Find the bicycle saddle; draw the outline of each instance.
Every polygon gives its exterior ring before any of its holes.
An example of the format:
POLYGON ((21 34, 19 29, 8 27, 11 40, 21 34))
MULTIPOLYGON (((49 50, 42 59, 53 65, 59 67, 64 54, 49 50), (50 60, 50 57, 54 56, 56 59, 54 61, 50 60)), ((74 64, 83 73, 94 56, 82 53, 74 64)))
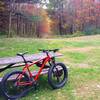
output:
POLYGON ((18 53, 17 56, 23 56, 29 52, 25 52, 23 53, 18 53))

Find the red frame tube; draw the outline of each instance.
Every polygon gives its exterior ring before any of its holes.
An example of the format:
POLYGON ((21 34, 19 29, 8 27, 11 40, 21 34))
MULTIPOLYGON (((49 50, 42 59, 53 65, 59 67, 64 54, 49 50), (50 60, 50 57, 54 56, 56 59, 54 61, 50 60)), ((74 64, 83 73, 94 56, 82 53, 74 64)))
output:
POLYGON ((50 59, 51 59, 49 55, 45 58, 37 61, 36 61, 31 64, 25 64, 25 67, 24 67, 22 72, 25 73, 27 72, 25 71, 28 71, 29 77, 32 78, 33 77, 31 72, 29 68, 30 67, 34 65, 35 64, 36 64, 42 60, 44 60, 44 61, 38 72, 36 76, 35 75, 34 81, 31 81, 27 82, 20 82, 20 81, 22 77, 22 75, 19 76, 21 77, 17 76, 19 77, 19 82, 17 82, 17 85, 32 85, 32 83, 34 83, 35 80, 36 82, 37 81, 39 77, 41 72, 42 72, 42 70, 45 66, 48 61, 50 61, 50 59))

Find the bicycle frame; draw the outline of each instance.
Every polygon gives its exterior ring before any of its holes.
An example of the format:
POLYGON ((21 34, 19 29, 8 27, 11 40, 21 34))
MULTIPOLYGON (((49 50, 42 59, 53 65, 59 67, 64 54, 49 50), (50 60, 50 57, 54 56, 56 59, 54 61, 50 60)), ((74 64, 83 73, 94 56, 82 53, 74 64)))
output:
POLYGON ((31 64, 26 63, 25 66, 22 71, 23 73, 23 74, 27 72, 25 71, 28 71, 29 77, 32 78, 33 77, 31 72, 29 68, 34 65, 43 60, 42 66, 40 68, 36 76, 35 76, 33 81, 25 82, 20 82, 20 81, 22 78, 22 74, 17 76, 18 79, 19 77, 19 82, 18 80, 17 85, 31 85, 36 81, 37 81, 40 75, 40 73, 41 73, 43 68, 45 67, 46 63, 48 63, 51 59, 51 58, 48 54, 48 56, 42 59, 36 61, 31 64))

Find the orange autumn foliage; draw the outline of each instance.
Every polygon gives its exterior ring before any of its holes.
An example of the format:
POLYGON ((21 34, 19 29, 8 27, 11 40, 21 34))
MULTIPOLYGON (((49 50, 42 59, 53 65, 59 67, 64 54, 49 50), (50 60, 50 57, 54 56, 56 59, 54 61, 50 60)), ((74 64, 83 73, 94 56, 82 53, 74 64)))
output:
POLYGON ((50 35, 51 26, 50 28, 51 22, 51 21, 49 17, 48 18, 48 13, 43 9, 41 9, 40 13, 41 19, 40 26, 40 30, 41 34, 47 36, 49 33, 50 35))

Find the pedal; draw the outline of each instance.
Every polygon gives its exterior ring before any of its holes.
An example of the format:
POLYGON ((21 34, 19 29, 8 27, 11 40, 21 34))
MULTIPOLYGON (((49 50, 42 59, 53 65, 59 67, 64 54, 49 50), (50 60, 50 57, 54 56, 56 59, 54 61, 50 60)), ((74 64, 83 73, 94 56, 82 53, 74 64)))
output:
POLYGON ((35 81, 34 78, 31 78, 32 83, 33 82, 32 86, 36 91, 37 87, 38 85, 39 87, 38 81, 35 81))
POLYGON ((39 85, 39 84, 36 80, 34 83, 35 91, 39 85))

